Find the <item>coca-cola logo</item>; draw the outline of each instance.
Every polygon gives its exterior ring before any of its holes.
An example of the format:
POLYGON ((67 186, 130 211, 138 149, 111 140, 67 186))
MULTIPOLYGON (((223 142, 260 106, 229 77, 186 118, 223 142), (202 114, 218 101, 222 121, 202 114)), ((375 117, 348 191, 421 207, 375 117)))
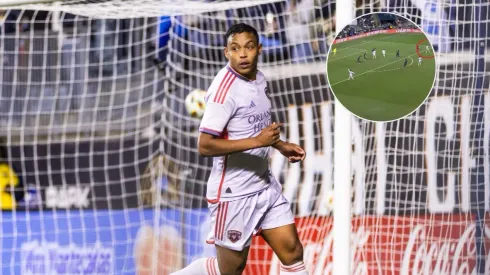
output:
MULTIPOLYGON (((476 237, 476 227, 473 219, 464 214, 452 214, 450 215, 411 216, 406 218, 398 216, 361 216, 353 217, 350 242, 350 259, 341 259, 351 263, 350 269, 352 274, 380 274, 413 275, 421 274, 428 275, 464 275, 477 274, 476 259, 478 255, 475 243, 476 237)), ((299 226, 298 230, 304 247, 304 261, 309 274, 333 274, 334 261, 333 254, 335 239, 334 232, 332 227, 333 219, 328 216, 314 221, 314 226, 310 223, 306 226, 299 226)), ((268 275, 279 275, 280 260, 275 256, 267 259, 268 252, 256 248, 265 246, 264 242, 258 242, 251 248, 254 254, 272 263, 268 275)), ((485 259, 484 274, 490 274, 490 223, 484 227, 485 259)), ((246 274, 257 274, 252 272, 261 266, 252 266, 246 274)), ((300 217, 297 224, 307 225, 300 217)))
MULTIPOLYGON (((473 224, 469 224, 459 238, 454 238, 451 236, 442 236, 434 237, 429 234, 434 230, 433 226, 419 225, 415 226, 411 232, 409 239, 404 252, 400 275, 431 274, 435 275, 442 274, 477 274, 475 269, 476 253, 475 238, 476 226, 473 224)), ((490 255, 488 255, 486 261, 485 274, 490 274, 490 255)), ((485 234, 486 240, 490 240, 490 228, 485 225, 485 234)))
MULTIPOLYGON (((333 251, 334 239, 333 231, 331 229, 324 239, 323 243, 319 244, 315 243, 307 243, 305 246, 305 259, 307 259, 306 265, 311 274, 332 274, 333 266, 332 255, 333 251)), ((370 253, 367 247, 369 243, 370 238, 372 238, 371 233, 367 228, 360 226, 351 235, 351 269, 354 274, 368 274, 368 263, 366 257, 367 253, 370 253)))

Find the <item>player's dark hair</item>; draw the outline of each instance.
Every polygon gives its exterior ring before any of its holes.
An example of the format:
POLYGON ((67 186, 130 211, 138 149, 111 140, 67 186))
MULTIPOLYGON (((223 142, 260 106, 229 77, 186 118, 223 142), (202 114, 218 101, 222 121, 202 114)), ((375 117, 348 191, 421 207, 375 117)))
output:
POLYGON ((225 35, 225 44, 227 44, 229 37, 236 34, 243 33, 249 33, 253 35, 256 39, 257 45, 259 42, 259 38, 257 30, 253 27, 249 25, 243 23, 239 23, 234 25, 229 28, 225 35))

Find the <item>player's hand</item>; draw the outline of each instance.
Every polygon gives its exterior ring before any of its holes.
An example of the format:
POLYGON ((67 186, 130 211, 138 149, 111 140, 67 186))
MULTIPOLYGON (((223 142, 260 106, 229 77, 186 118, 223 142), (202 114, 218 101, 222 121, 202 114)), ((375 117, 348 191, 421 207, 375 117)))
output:
POLYGON ((272 123, 272 124, 262 130, 260 133, 256 138, 259 142, 262 147, 269 146, 270 146, 276 143, 280 140, 280 128, 282 125, 282 123, 272 123))
POLYGON ((286 143, 282 146, 281 147, 280 152, 286 157, 287 157, 290 163, 294 163, 305 160, 306 154, 303 148, 302 149, 299 145, 292 143, 286 143))

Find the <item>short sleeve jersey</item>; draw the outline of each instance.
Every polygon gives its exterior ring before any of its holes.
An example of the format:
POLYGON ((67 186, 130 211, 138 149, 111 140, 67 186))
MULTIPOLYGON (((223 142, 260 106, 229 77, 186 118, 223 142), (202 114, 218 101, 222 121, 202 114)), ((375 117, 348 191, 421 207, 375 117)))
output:
MULTIPOLYGON (((205 98, 206 104, 206 109, 198 131, 231 140, 243 139, 258 136, 262 129, 271 124, 271 102, 269 98, 266 80, 263 74, 259 70, 255 81, 249 80, 239 74, 227 65, 216 76, 208 90, 205 98)), ((272 180, 268 162, 270 147, 262 147, 218 157, 214 157, 212 170, 207 183, 207 200, 211 203, 216 203, 220 201, 228 201, 263 191, 272 180)))

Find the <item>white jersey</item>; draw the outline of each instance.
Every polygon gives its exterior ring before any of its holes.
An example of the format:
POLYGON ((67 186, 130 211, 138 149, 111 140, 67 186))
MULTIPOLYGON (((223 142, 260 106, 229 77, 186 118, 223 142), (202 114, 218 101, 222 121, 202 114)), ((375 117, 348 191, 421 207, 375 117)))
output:
MULTIPOLYGON (((199 131, 223 138, 233 140, 248 138, 257 136, 263 129, 271 124, 271 102, 269 98, 266 80, 262 72, 257 72, 256 81, 251 81, 238 74, 228 65, 219 71, 208 90, 205 98, 206 104, 206 109, 200 125, 199 131)), ((207 200, 211 203, 216 203, 222 201, 230 201, 262 191, 272 182, 276 182, 270 172, 268 160, 271 147, 262 147, 219 157, 214 157, 212 170, 207 183, 207 200)))
POLYGON ((385 50, 382 50, 382 54, 385 55, 386 51, 385 53, 385 50))

